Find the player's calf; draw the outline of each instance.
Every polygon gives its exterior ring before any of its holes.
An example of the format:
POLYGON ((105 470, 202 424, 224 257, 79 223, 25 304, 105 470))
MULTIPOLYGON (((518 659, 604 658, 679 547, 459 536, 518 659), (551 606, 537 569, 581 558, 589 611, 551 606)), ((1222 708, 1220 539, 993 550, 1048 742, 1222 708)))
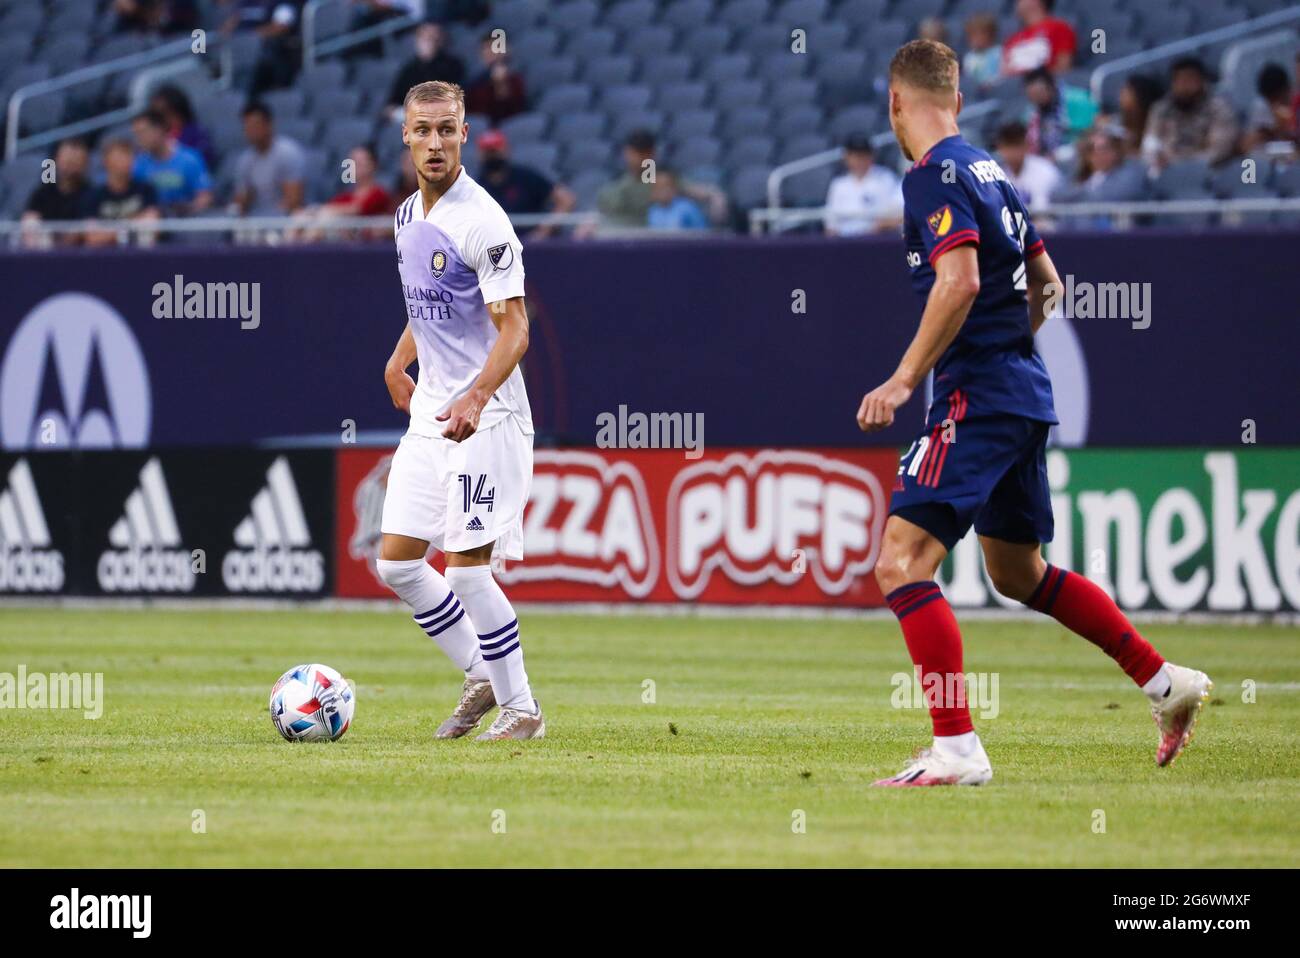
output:
POLYGON ((496 703, 501 706, 503 716, 508 712, 523 715, 538 713, 525 669, 518 616, 493 576, 490 564, 449 566, 447 572, 448 580, 467 609, 476 629, 476 639, 487 675, 491 682, 496 703))

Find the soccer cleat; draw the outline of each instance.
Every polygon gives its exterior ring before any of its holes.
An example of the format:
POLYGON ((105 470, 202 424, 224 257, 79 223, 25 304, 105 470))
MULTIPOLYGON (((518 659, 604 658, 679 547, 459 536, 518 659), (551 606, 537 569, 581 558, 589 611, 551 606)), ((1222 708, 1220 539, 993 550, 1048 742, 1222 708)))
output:
POLYGON ((1205 673, 1165 662, 1164 667, 1172 685, 1165 697, 1158 703, 1152 705, 1152 714, 1161 735, 1156 755, 1157 766, 1170 766, 1190 741, 1203 705, 1213 688, 1213 683, 1205 673))
POLYGON ((545 729, 544 719, 539 704, 534 700, 535 711, 529 712, 518 709, 502 708, 496 719, 486 731, 476 738, 480 741, 515 739, 539 739, 544 737, 545 729))
POLYGON ((993 774, 989 760, 981 744, 977 744, 977 749, 971 756, 963 756, 941 752, 934 748, 922 748, 902 771, 893 777, 876 781, 872 785, 884 787, 911 787, 945 785, 981 785, 991 780, 993 774))
POLYGON ((485 714, 496 705, 490 680, 476 680, 467 678, 464 684, 461 697, 451 716, 441 723, 435 734, 435 738, 444 739, 461 737, 476 728, 485 714))

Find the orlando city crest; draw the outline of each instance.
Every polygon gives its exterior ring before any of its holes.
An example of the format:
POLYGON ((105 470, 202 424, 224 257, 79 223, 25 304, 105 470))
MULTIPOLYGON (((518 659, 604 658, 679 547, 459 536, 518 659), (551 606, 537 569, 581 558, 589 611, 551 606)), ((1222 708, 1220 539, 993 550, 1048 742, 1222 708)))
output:
POLYGON ((433 253, 431 263, 431 270, 434 278, 439 279, 443 276, 447 265, 447 257, 444 251, 438 250, 433 253))
POLYGON ((926 220, 934 236, 941 237, 948 233, 952 225, 952 215, 950 207, 946 205, 932 214, 926 220))

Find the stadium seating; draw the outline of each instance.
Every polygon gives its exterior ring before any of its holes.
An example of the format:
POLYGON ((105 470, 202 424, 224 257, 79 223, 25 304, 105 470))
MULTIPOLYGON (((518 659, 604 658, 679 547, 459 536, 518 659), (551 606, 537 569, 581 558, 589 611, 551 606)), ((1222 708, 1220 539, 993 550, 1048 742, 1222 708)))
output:
MULTIPOLYGON (((674 163, 719 179, 734 205, 743 211, 756 199, 754 167, 809 155, 852 134, 886 131, 882 75, 889 57, 925 17, 938 16, 948 25, 949 41, 959 53, 965 52, 964 19, 977 11, 997 14, 1004 37, 1018 26, 1010 0, 498 0, 484 24, 448 24, 448 45, 475 75, 481 38, 486 29, 503 27, 514 63, 526 78, 532 109, 503 123, 518 156, 544 160, 545 171, 570 183, 618 174, 618 139, 637 126, 650 125, 674 163), (791 30, 803 30, 807 52, 791 52, 791 30)), ((395 175, 396 133, 378 113, 394 75, 411 50, 410 36, 385 38, 383 58, 331 56, 300 72, 293 86, 264 95, 283 131, 334 157, 359 142, 376 142, 388 176, 395 175)), ((118 31, 109 0, 0 0, 0 99, 22 86, 81 66, 149 49, 164 38, 118 31)), ((1084 84, 1097 59, 1088 52, 1089 30, 1106 30, 1109 56, 1153 46, 1280 8, 1283 0, 1185 0, 1176 5, 1124 0, 1059 0, 1055 11, 1080 27, 1080 70, 1071 78, 1084 84)), ((195 106, 223 160, 242 147, 237 93, 257 57, 257 38, 236 33, 231 46, 235 86, 229 90, 196 73, 195 106)), ((1294 67, 1296 32, 1284 30, 1213 49, 1212 68, 1226 67, 1220 86, 1242 113, 1251 107, 1257 70, 1268 61, 1294 67)), ((129 75, 117 80, 36 98, 22 107, 24 135, 125 105, 129 75)), ((995 116, 1006 120, 1023 112, 1022 84, 1013 80, 995 85, 986 95, 1002 104, 995 116)), ((323 3, 317 28, 326 37, 347 27, 346 5, 323 3)), ((1185 196, 1196 192, 1180 172, 1167 171, 1154 186, 1153 196, 1185 196)), ((0 199, 0 212, 13 216, 24 201, 7 169, 1 179, 12 187, 0 199)), ((800 186, 796 202, 818 205, 813 186, 800 186)), ((579 196, 588 207, 594 194, 588 189, 579 196)), ((213 26, 213 4, 203 5, 213 26)), ((968 104, 981 98, 970 90, 968 104)))

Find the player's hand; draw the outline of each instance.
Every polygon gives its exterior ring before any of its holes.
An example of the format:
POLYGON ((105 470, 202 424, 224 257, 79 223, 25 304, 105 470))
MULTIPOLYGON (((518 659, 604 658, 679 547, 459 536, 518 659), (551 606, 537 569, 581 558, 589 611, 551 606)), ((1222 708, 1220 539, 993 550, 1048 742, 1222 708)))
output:
POLYGON ((457 399, 446 411, 436 416, 437 420, 448 424, 442 435, 456 442, 462 442, 474 434, 477 429, 484 402, 471 392, 457 399))
POLYGON ((403 369, 396 369, 388 366, 385 370, 385 381, 393 403, 396 408, 409 415, 410 411, 410 401, 416 387, 414 379, 403 369))
POLYGON ((898 380, 890 379, 864 396, 857 415, 857 421, 861 430, 868 433, 876 432, 893 424, 896 410, 910 398, 912 389, 898 380))

